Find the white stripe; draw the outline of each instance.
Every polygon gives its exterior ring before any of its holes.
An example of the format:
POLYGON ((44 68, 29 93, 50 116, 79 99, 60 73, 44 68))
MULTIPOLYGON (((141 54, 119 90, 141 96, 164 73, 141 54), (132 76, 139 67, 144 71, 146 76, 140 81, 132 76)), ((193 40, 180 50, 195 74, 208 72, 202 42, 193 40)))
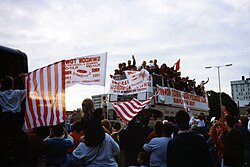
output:
POLYGON ((50 110, 51 110, 50 105, 48 91, 49 93, 48 88, 48 79, 47 81, 48 75, 48 67, 47 67, 43 69, 44 77, 44 93, 46 101, 47 106, 46 106, 48 111, 47 114, 46 125, 49 126, 50 124, 51 113, 50 110))
POLYGON ((41 86, 42 82, 41 84, 40 73, 41 69, 37 70, 37 76, 36 80, 39 81, 37 83, 38 85, 37 86, 39 99, 40 105, 39 107, 40 109, 41 118, 40 118, 42 122, 42 125, 40 126, 44 126, 45 125, 44 118, 44 111, 43 100, 41 92, 41 86))
POLYGON ((55 98, 55 84, 57 84, 55 81, 55 74, 54 69, 55 71, 55 66, 53 66, 55 65, 51 66, 51 78, 52 78, 51 82, 51 86, 52 90, 51 89, 52 101, 52 105, 51 103, 53 114, 52 112, 53 116, 54 114, 53 125, 56 125, 56 113, 55 98))
POLYGON ((131 101, 130 103, 126 103, 131 107, 132 110, 133 108, 133 111, 138 112, 140 111, 140 109, 136 109, 132 106, 131 102, 132 103, 131 101))
POLYGON ((61 61, 58 65, 58 81, 59 79, 58 85, 58 89, 59 87, 58 92, 58 103, 59 107, 58 105, 59 113, 59 118, 58 118, 60 122, 61 122, 65 121, 63 119, 63 107, 62 96, 65 96, 63 95, 62 94, 62 82, 63 82, 62 78, 63 80, 62 75, 62 63, 61 61))
POLYGON ((137 107, 141 109, 142 107, 143 109, 143 106, 138 104, 134 101, 131 101, 131 103, 135 105, 137 107))
MULTIPOLYGON (((127 114, 125 115, 133 116, 133 117, 138 114, 133 114, 130 110, 130 109, 126 107, 124 103, 119 105, 123 107, 125 111, 123 111, 127 114)), ((135 111, 135 109, 133 107, 132 109, 135 111)), ((137 110, 136 112, 138 112, 137 110)))
POLYGON ((118 106, 115 106, 115 107, 122 115, 125 119, 130 120, 132 119, 128 117, 129 116, 125 114, 127 113, 123 113, 125 112, 118 106))

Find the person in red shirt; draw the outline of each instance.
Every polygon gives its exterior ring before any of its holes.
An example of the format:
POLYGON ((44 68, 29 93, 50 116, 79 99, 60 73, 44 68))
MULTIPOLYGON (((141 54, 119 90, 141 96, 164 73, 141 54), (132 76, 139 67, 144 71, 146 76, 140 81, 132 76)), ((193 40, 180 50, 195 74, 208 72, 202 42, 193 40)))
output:
POLYGON ((82 122, 79 121, 75 122, 72 126, 72 130, 73 130, 70 134, 70 135, 74 140, 74 145, 68 149, 68 153, 72 153, 75 148, 79 145, 81 137, 83 136, 83 132, 81 127, 81 123, 82 122))

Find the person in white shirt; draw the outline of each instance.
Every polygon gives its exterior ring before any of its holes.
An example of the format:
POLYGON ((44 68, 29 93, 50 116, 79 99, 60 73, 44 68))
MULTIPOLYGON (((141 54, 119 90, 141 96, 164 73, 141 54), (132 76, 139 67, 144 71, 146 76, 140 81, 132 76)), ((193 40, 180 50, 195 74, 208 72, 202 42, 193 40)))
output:
POLYGON ((9 76, 5 76, 2 80, 1 85, 1 89, 4 91, 0 91, 0 103, 2 110, 3 114, 5 112, 20 113, 21 111, 21 103, 24 99, 26 96, 26 90, 14 90, 14 82, 13 78, 9 76))
MULTIPOLYGON (((26 90, 15 90, 14 87, 14 80, 11 76, 6 76, 2 78, 1 82, 0 101, 0 115, 1 129, 5 130, 12 129, 21 129, 23 125, 23 121, 24 113, 21 113, 21 104, 24 99, 25 99, 26 95, 26 90), (5 128, 8 127, 7 129, 5 128)), ((24 80, 24 74, 19 76, 23 77, 23 82, 24 80)))

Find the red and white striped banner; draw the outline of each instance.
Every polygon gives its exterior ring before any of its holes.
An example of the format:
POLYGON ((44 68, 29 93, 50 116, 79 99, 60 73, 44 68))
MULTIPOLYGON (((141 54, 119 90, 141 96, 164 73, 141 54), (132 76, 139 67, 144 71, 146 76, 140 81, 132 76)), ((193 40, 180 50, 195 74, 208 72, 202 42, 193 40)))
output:
POLYGON ((155 95, 149 98, 145 101, 144 102, 140 102, 140 101, 134 98, 130 101, 125 102, 118 104, 112 104, 113 107, 116 112, 124 122, 129 122, 142 110, 150 103, 151 99, 155 97, 157 95, 155 95))
POLYGON ((27 129, 34 128, 42 126, 49 126, 58 124, 65 121, 65 111, 66 113, 65 106, 65 61, 61 61, 50 65, 36 70, 28 74, 25 79, 27 93, 26 100, 25 126, 27 129))

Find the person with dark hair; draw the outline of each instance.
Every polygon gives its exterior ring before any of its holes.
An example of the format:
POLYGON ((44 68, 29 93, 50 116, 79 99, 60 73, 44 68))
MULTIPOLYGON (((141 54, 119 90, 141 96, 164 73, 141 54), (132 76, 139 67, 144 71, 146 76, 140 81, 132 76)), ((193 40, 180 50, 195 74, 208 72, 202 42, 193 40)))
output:
POLYGON ((128 124, 127 128, 125 128, 119 133, 120 145, 123 150, 124 150, 125 158, 125 167, 131 166, 135 166, 137 163, 137 157, 140 151, 142 151, 142 148, 149 133, 151 132, 147 125, 148 121, 148 118, 142 118, 140 122, 136 122, 136 118, 138 118, 139 117, 134 117, 128 124))
POLYGON ((237 124, 237 119, 230 115, 227 115, 226 118, 226 122, 228 129, 228 133, 225 135, 224 140, 224 150, 223 157, 224 163, 222 164, 226 167, 241 167, 244 163, 244 137, 239 130, 235 128, 236 122, 237 124))
POLYGON ((176 113, 176 122, 178 125, 180 130, 175 138, 169 141, 167 151, 167 166, 170 167, 184 167, 182 166, 189 167, 210 167, 212 166, 211 161, 209 150, 205 140, 203 137, 191 131, 190 132, 189 125, 190 117, 188 113, 183 110, 181 110, 176 113))
POLYGON ((126 70, 134 70, 132 69, 136 67, 136 61, 134 55, 132 55, 133 63, 134 64, 131 64, 131 60, 128 60, 128 64, 126 68, 126 70))
POLYGON ((245 145, 244 154, 245 164, 246 162, 248 166, 246 167, 250 167, 250 108, 248 105, 248 109, 247 107, 246 111, 248 115, 248 124, 247 122, 245 128, 244 126, 245 130, 245 137, 244 135, 245 139, 245 145))
MULTIPOLYGON (((0 114, 1 126, 0 128, 4 130, 7 129, 3 127, 7 127, 10 129, 21 129, 23 126, 23 117, 24 113, 21 113, 21 104, 24 99, 25 99, 26 95, 26 90, 14 90, 14 79, 10 76, 6 76, 2 78, 1 84, 0 99, 0 103, 1 109, 0 114)), ((23 77, 23 82, 24 80, 24 76, 22 73, 21 77, 23 77)))
POLYGON ((69 151, 67 152, 72 153, 75 148, 79 145, 81 137, 84 135, 83 132, 81 125, 81 122, 80 121, 76 121, 72 126, 72 132, 70 132, 70 137, 71 135, 74 141, 74 145, 67 150, 69 151))
POLYGON ((137 163, 138 167, 148 167, 149 165, 149 158, 148 153, 147 153, 143 151, 139 153, 137 159, 137 163))
POLYGON ((150 140, 156 137, 162 137, 162 132, 163 134, 162 130, 163 132, 163 122, 159 120, 157 120, 156 122, 155 120, 154 129, 148 136, 146 140, 146 143, 150 142, 150 140))
POLYGON ((62 124, 59 124, 54 126, 50 129, 50 133, 49 136, 45 139, 44 140, 46 144, 46 165, 49 166, 60 166, 65 163, 67 156, 67 151, 74 143, 73 138, 69 135, 68 134, 66 130, 63 126, 62 124))
POLYGON ((174 129, 174 125, 173 124, 169 122, 165 122, 163 125, 162 130, 163 134, 162 137, 156 137, 151 140, 148 144, 144 144, 143 149, 148 153, 150 153, 150 166, 155 167, 153 166, 162 167, 166 167, 167 165, 167 151, 168 143, 171 139, 171 135, 172 135, 174 129))

